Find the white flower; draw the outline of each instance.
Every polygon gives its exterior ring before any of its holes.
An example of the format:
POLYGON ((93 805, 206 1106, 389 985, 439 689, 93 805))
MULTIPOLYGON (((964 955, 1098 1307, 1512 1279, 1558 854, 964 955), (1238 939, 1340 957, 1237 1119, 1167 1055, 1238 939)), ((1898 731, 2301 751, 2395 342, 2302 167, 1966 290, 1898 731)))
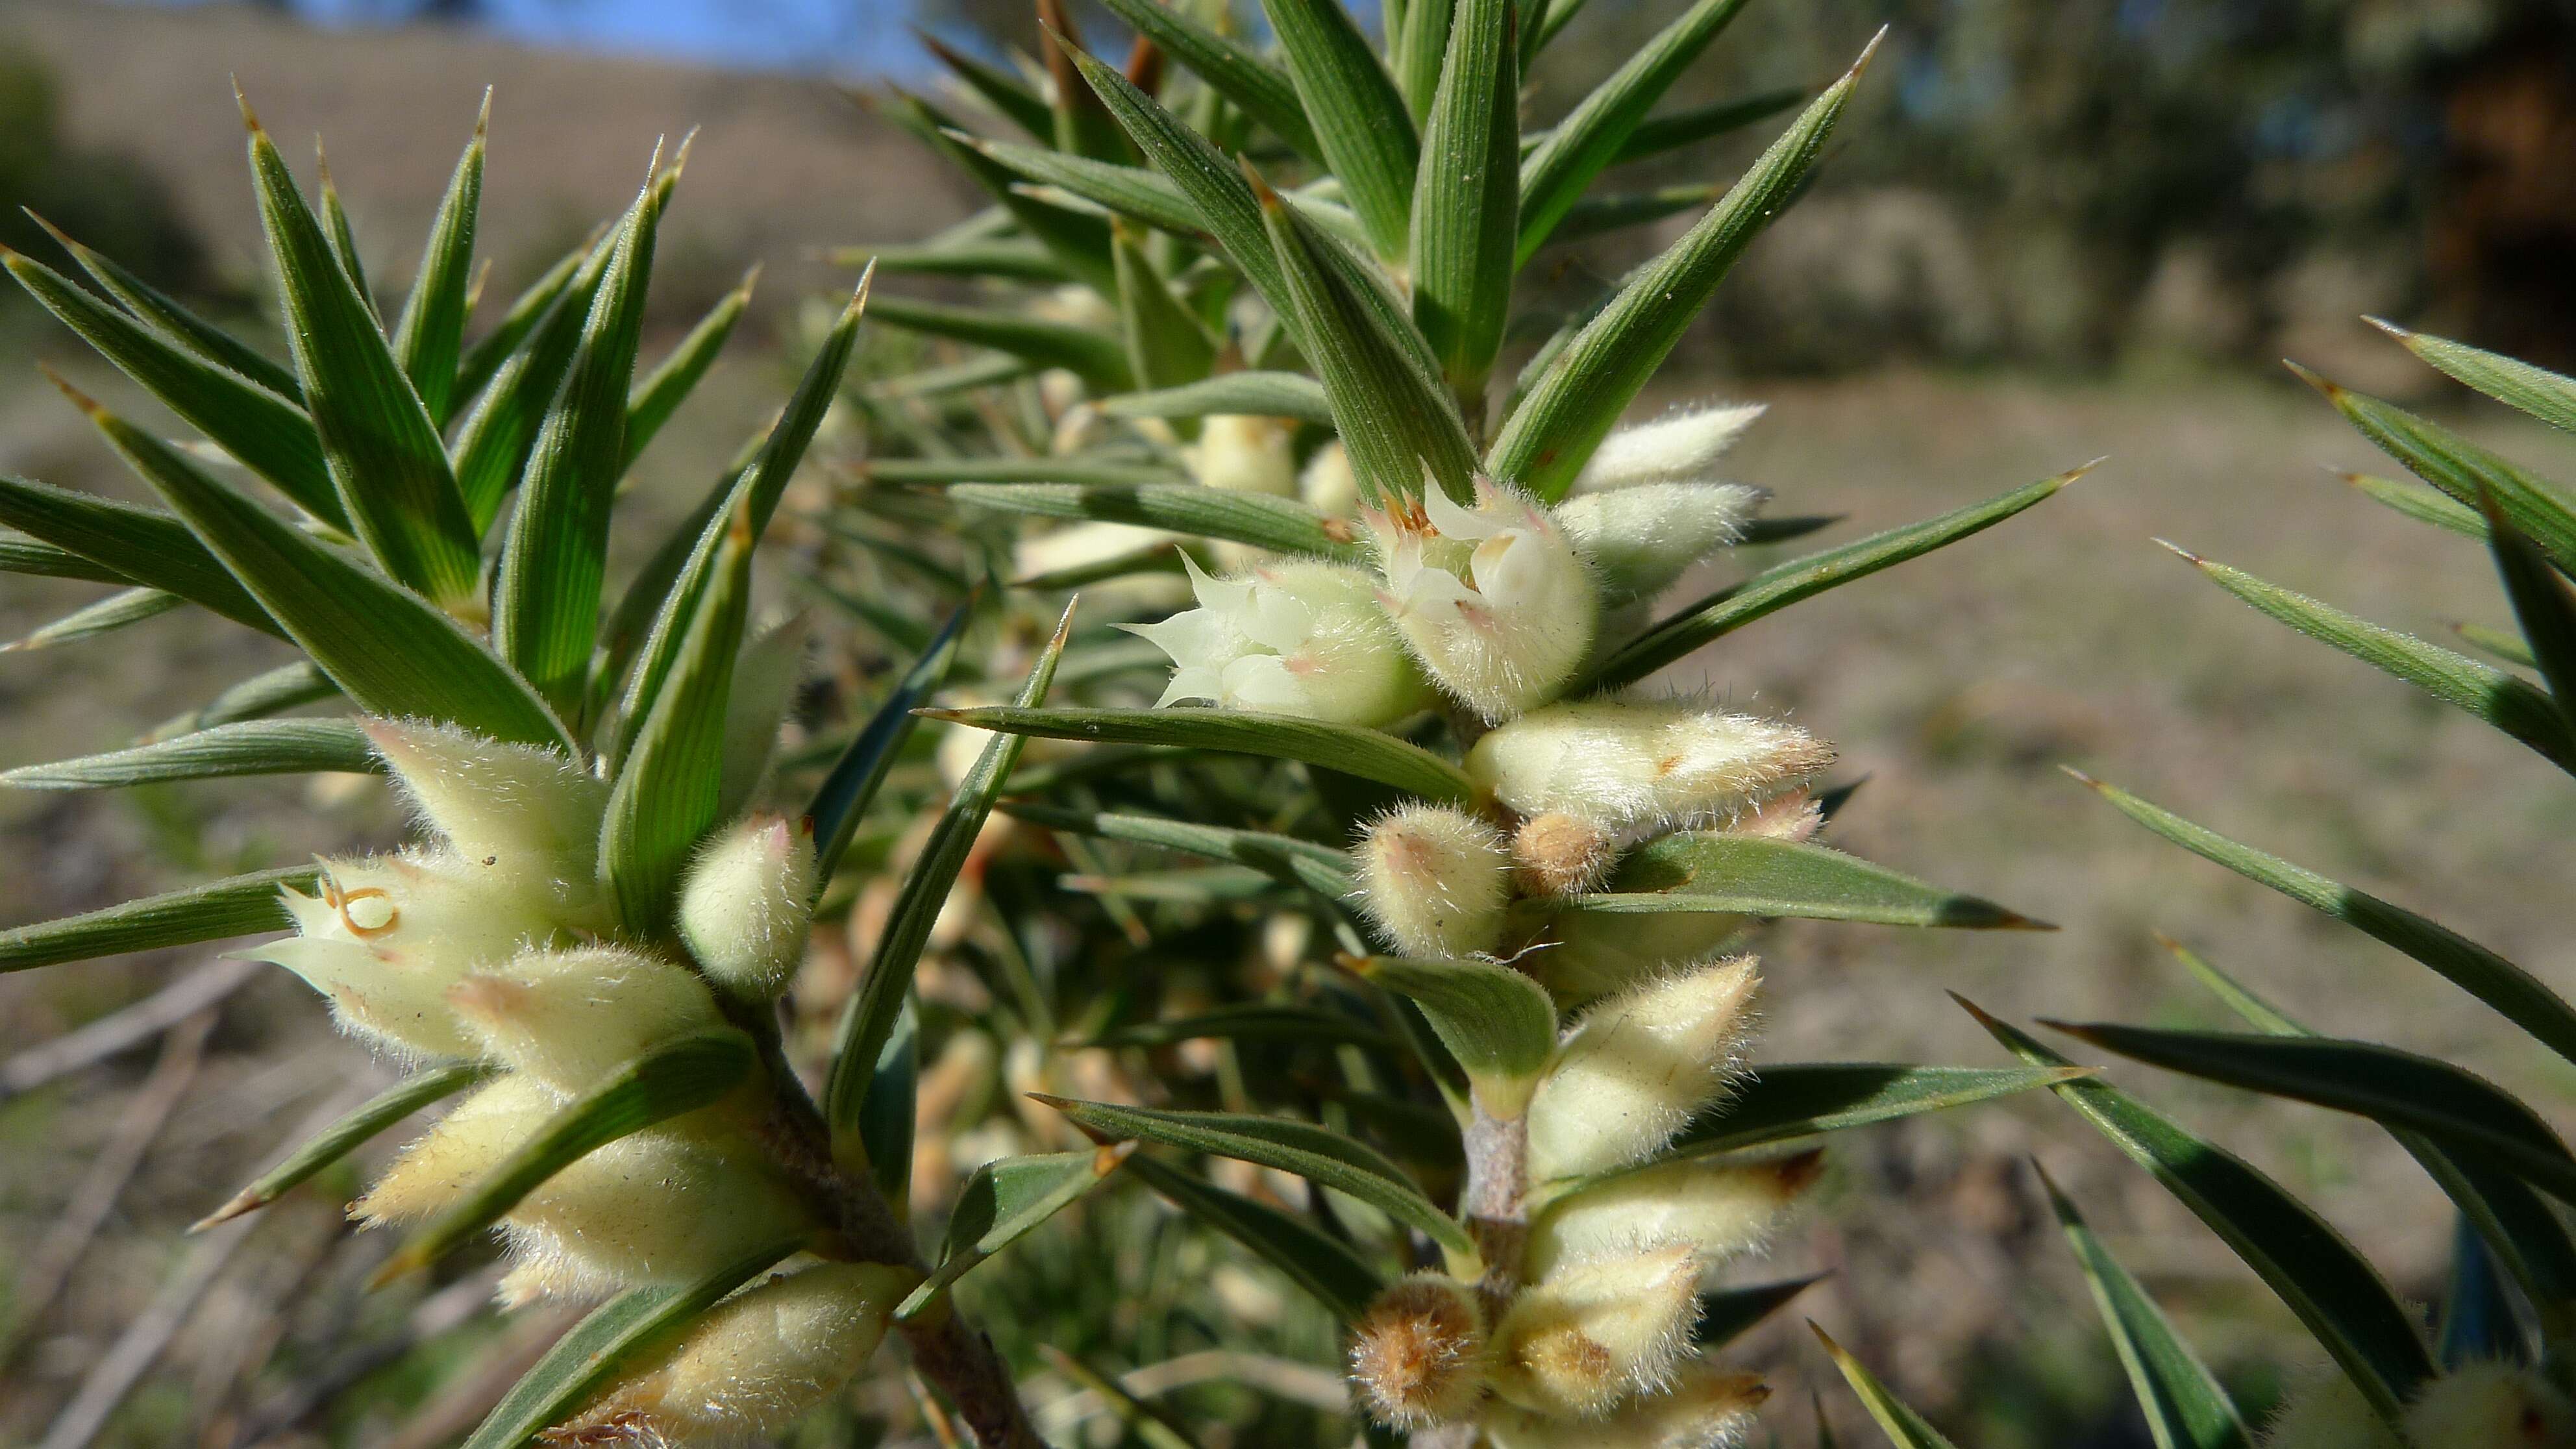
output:
POLYGON ((1199 606, 1153 625, 1121 626, 1161 648, 1177 667, 1158 705, 1196 699, 1231 708, 1290 714, 1342 723, 1376 726, 1392 723, 1428 705, 1428 688, 1377 603, 1373 583, 1358 569, 1312 561, 1289 561, 1264 565, 1239 578, 1212 578, 1184 557, 1199 606))
POLYGON ((1228 491, 1287 497, 1298 494, 1298 472, 1292 451, 1293 425, 1285 419, 1260 415, 1216 414, 1205 417, 1199 440, 1181 450, 1192 477, 1203 486, 1228 491))
POLYGON ((1721 546, 1737 541, 1761 499, 1760 491, 1739 484, 1655 482, 1572 498, 1555 510, 1557 518, 1578 549, 1594 567, 1605 601, 1616 604, 1654 596, 1678 580, 1690 567, 1721 546))
POLYGON ((1571 676, 1593 644, 1599 612, 1593 582, 1567 535, 1539 504, 1519 493, 1479 477, 1475 507, 1460 506, 1435 487, 1424 492, 1419 512, 1394 515, 1372 509, 1361 515, 1375 535, 1385 586, 1379 600, 1431 676, 1490 723, 1545 702, 1571 676))
POLYGON ((1767 408, 1762 404, 1730 404, 1676 410, 1654 421, 1616 430, 1603 441, 1572 485, 1575 494, 1611 491, 1648 483, 1709 481, 1716 460, 1767 408))

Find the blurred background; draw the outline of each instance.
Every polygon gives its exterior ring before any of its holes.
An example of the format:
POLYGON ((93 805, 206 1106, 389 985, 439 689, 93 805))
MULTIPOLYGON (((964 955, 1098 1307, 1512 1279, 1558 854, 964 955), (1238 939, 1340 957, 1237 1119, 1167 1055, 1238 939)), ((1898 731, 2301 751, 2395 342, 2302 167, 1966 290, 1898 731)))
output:
MULTIPOLYGON (((2576 1078, 2414 965, 2128 828, 2055 771, 2070 762, 2339 878, 2421 908, 2573 991, 2576 951, 2549 909, 2576 806, 2503 739, 2250 614, 2148 541, 2158 535, 2416 633, 2507 617, 2471 542, 2435 537, 2350 495, 2327 469, 2375 466, 2367 446, 2271 361, 2282 354, 2418 406, 2541 472, 2576 474, 2566 439, 2459 400, 2359 319, 2374 313, 2564 367, 2576 353, 2576 13, 2556 0, 1755 0, 1667 104, 1819 86, 1883 23, 1895 30, 1818 186, 1747 255, 1648 403, 1719 394, 1772 404, 1733 466, 1795 511, 1885 528, 2108 453, 2069 496, 1988 535, 1729 639, 1703 666, 1720 695, 1816 728, 1870 781, 1836 829, 1855 851, 2061 923, 2052 936, 1939 938, 1803 925, 1774 935, 1768 1056, 1985 1063, 1996 1051, 1940 994, 1952 988, 2008 1014, 2218 1024, 2150 937, 2167 930, 2328 1028, 2452 1055, 2567 1114, 2576 1078)), ((495 87, 482 249, 505 296, 626 201, 657 138, 701 128, 656 275, 657 322, 678 329, 758 262, 766 276, 730 359, 640 468, 642 506, 679 506, 772 406, 796 364, 799 304, 851 280, 825 249, 922 237, 973 209, 966 186, 868 107, 877 87, 938 85, 917 31, 1002 59, 1035 33, 1019 0, 381 0, 249 4, 0 3, 0 243, 50 256, 22 206, 206 307, 248 314, 264 304, 230 76, 281 138, 322 134, 372 273, 403 277, 486 84, 495 87)), ((450 1443, 531 1330, 462 1320, 476 1291, 362 1301, 339 1257, 328 1193, 286 1203, 244 1257, 212 1262, 176 1235, 367 1066, 283 973, 237 973, 217 1014, 183 998, 169 1016, 212 1031, 47 1046, 204 967, 174 954, 0 978, 0 1443, 35 1442, 143 1315, 177 1317, 90 1443, 450 1443)), ((1969 1445, 2110 1449, 2147 1443, 2026 1166, 2039 1155, 2256 1405, 2308 1356, 2285 1313, 2190 1217, 2059 1108, 2022 1101, 1849 1138, 1814 1219, 1777 1245, 1765 1270, 1835 1272, 1799 1302, 1969 1445)), ((96 797, 0 794, 6 923, 84 909, 195 877, 390 839, 394 812, 373 793, 297 795, 221 785, 96 797)), ((2450 1248, 2442 1200, 2376 1131, 2130 1070, 2123 1077, 2310 1196, 2409 1292, 2430 1294, 2450 1248)), ((269 660, 263 642, 179 615, 87 648, 0 657, 0 766, 120 741, 269 660)), ((75 342, 14 293, 0 299, 0 469, 130 497, 132 487, 29 361, 99 374, 75 342)), ((1661 0, 1596 0, 1539 67, 1525 116, 1545 124, 1678 8, 1661 0)), ((1808 1386, 1837 1390, 1791 1313, 1745 1350, 1775 1382, 1781 1442, 1812 1442, 1808 1386)), ((1618 275, 1686 221, 1573 252, 1547 284, 1575 293, 1618 275)), ((86 598, 78 586, 0 579, 0 634, 13 638, 86 598)), ((1723 180, 1760 140, 1758 135, 1639 181, 1723 180)))

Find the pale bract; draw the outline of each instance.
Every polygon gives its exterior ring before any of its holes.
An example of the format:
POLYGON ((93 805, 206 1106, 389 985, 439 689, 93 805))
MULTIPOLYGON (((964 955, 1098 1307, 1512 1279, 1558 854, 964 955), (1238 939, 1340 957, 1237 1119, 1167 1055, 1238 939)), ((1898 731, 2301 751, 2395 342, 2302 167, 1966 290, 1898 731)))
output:
POLYGON ((1676 409, 1661 418, 1613 431, 1603 440, 1572 486, 1576 494, 1613 491, 1651 483, 1709 483, 1717 460, 1768 408, 1763 404, 1714 404, 1701 407, 1676 409))
POLYGON ((1596 638, 1600 599, 1591 573, 1566 533, 1542 505, 1518 492, 1480 477, 1473 507, 1457 503, 1436 487, 1424 491, 1419 512, 1367 509, 1361 515, 1373 536, 1385 585, 1380 596, 1385 610, 1434 681, 1491 724, 1551 699, 1580 666, 1596 638))
POLYGON ((1157 704, 1199 700, 1230 708, 1289 714, 1347 724, 1386 725, 1418 712, 1432 701, 1426 683, 1378 605, 1371 580, 1357 569, 1311 561, 1286 561, 1259 566, 1238 577, 1212 577, 1184 558, 1198 606, 1155 624, 1121 626, 1159 647, 1174 662, 1174 673, 1157 704))

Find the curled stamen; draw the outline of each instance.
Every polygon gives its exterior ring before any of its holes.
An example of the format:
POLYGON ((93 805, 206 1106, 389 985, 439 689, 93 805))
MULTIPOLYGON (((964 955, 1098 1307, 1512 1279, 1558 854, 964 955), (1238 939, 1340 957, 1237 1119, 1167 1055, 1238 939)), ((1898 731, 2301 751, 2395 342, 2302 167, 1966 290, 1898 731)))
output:
POLYGON ((395 929, 399 919, 399 909, 392 904, 390 894, 381 888, 370 887, 344 893, 326 881, 329 892, 325 899, 338 914, 343 924, 355 935, 363 939, 371 939, 388 933, 395 929), (381 923, 371 927, 360 924, 351 914, 349 908, 354 903, 369 899, 378 899, 386 901, 385 916, 381 923))

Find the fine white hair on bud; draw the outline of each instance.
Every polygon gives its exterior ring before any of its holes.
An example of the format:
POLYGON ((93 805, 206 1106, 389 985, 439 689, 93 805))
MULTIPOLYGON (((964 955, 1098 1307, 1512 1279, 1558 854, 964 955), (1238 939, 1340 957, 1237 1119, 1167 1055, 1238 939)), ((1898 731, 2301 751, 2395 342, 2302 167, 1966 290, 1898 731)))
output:
POLYGON ((1362 908, 1386 939, 1407 956, 1454 958, 1492 952, 1500 943, 1508 900, 1509 852, 1500 834, 1484 822, 1449 807, 1408 802, 1370 824, 1356 849, 1362 908))
POLYGON ((523 954, 505 964, 468 975, 448 990, 450 1005, 488 1055, 564 1094, 582 1093, 651 1048, 686 1033, 718 1025, 722 1020, 705 982, 681 965, 623 947, 594 946, 523 954))
POLYGON ((424 1219, 463 1195, 487 1170, 534 1134, 564 1099, 531 1078, 508 1073, 464 1097, 422 1136, 411 1142, 351 1209, 351 1216, 371 1225, 403 1223, 424 1219))
POLYGON ((2342 1372, 2329 1368, 2313 1373, 2303 1383, 2294 1385, 2267 1427, 2261 1441, 2262 1449, 2409 1449, 2342 1372))
POLYGON ((1562 1004, 1573 1005, 1622 991, 1671 967, 1708 959, 1745 932, 1753 923, 1749 917, 1719 912, 1667 912, 1645 913, 1567 911, 1555 915, 1550 926, 1551 939, 1521 962, 1562 1004))
POLYGON ((785 1431, 859 1372, 882 1341, 891 1307, 907 1288, 911 1274, 886 1265, 821 1263, 743 1289, 691 1326, 669 1347, 643 1361, 573 1419, 539 1436, 551 1444, 664 1446, 739 1443, 785 1431))
POLYGON ((1612 837, 1596 823, 1560 812, 1547 812, 1525 819, 1512 835, 1511 851, 1524 888, 1533 895, 1562 895, 1582 891, 1596 884, 1614 856, 1612 837))
POLYGON ((558 752, 492 740, 454 726, 402 720, 369 719, 361 726, 423 822, 464 858, 496 867, 494 880, 528 893, 550 892, 564 899, 586 898, 593 889, 597 843, 607 794, 606 785, 558 752))
POLYGON ((478 1047, 449 1009, 446 990, 477 968, 506 962, 530 946, 569 938, 536 898, 508 886, 506 866, 441 850, 325 860, 313 896, 285 887, 280 896, 299 934, 242 950, 239 955, 287 967, 330 1000, 343 1027, 403 1057, 474 1056, 478 1047))
POLYGON ((1182 448, 1183 459, 1192 477, 1203 486, 1229 491, 1284 497, 1298 496, 1299 475, 1293 454, 1293 424, 1282 418, 1243 414, 1211 414, 1203 419, 1199 440, 1182 448))
POLYGON ((679 897, 678 921, 681 937, 710 981, 741 1000, 766 1002, 783 994, 803 960, 811 923, 815 860, 810 824, 772 815, 754 815, 723 831, 702 848, 684 876, 679 897))
POLYGON ((1385 585, 1380 602, 1432 678, 1489 723, 1508 718, 1550 699, 1581 663, 1597 635, 1599 603, 1594 582, 1568 536, 1544 507, 1524 495, 1479 477, 1475 506, 1460 505, 1436 487, 1425 490, 1417 511, 1362 513, 1374 536, 1385 585))
POLYGON ((1742 485, 1709 483, 1647 483, 1613 492, 1581 495, 1559 506, 1554 514, 1579 552, 1591 564, 1605 604, 1617 605, 1658 595, 1715 550, 1738 540, 1762 498, 1759 491, 1742 485))
POLYGON ((1476 785, 1524 817, 1558 812, 1594 822, 1614 834, 1661 829, 1728 816, 1778 791, 1803 783, 1833 760, 1832 748, 1797 727, 1675 702, 1599 701, 1554 704, 1501 725, 1480 738, 1467 754, 1466 770, 1476 785))
POLYGON ((1517 1295, 1495 1329, 1497 1393, 1527 1409, 1560 1416, 1599 1417, 1630 1396, 1661 1387, 1688 1348, 1698 1309, 1699 1265, 1687 1244, 1669 1244, 1568 1262, 1517 1295))
POLYGON ((1398 1429, 1416 1429, 1459 1421, 1472 1412, 1484 1394, 1490 1376, 1485 1316, 1473 1288, 1437 1272, 1416 1272, 1382 1293, 1368 1308, 1354 1329, 1350 1360, 1352 1378, 1367 1409, 1378 1422, 1398 1429))
POLYGON ((1390 725, 1433 702, 1427 684, 1377 603, 1369 576, 1354 568, 1313 561, 1289 561, 1261 566, 1238 578, 1212 578, 1183 556, 1199 606, 1155 624, 1121 626, 1159 647, 1176 666, 1158 705, 1201 699, 1223 707, 1283 713, 1347 724, 1390 725))
POLYGON ((1328 519, 1356 519, 1364 500, 1356 472, 1342 443, 1337 439, 1328 442, 1316 450, 1299 477, 1298 492, 1305 502, 1328 519))
POLYGON ((744 647, 737 662, 724 725, 717 819, 731 818, 754 793, 766 772, 801 674, 810 631, 808 617, 801 612, 764 631, 744 647))
POLYGON ((1640 1396, 1603 1420, 1565 1419, 1511 1408, 1487 1417, 1484 1430, 1492 1449, 1644 1449, 1741 1449, 1757 1422, 1756 1411, 1770 1393, 1757 1376, 1727 1372, 1696 1360, 1681 1364, 1667 1388, 1640 1396))
POLYGON ((1693 409, 1677 409, 1656 420, 1616 430, 1604 439, 1573 484, 1575 494, 1619 490, 1652 483, 1707 482, 1717 460, 1767 408, 1762 404, 1721 404, 1693 409))
POLYGON ((2576 1401, 2531 1368, 2491 1361, 2466 1363, 2427 1384, 2402 1416, 2407 1435, 2421 1449, 2458 1445, 2485 1449, 2568 1449, 2576 1444, 2576 1401))
POLYGON ((1535 1093, 1528 1114, 1528 1166, 1533 1181, 1592 1174, 1639 1162, 1664 1146, 1689 1118, 1722 1095, 1751 1023, 1750 1005, 1757 984, 1756 961, 1748 956, 1695 967, 1640 984, 1591 1008, 1567 1040, 1535 1093))
POLYGON ((1801 788, 1775 795, 1737 817, 1726 826, 1726 833, 1799 842, 1812 838, 1822 827, 1824 820, 1821 802, 1805 789, 1801 788))
POLYGON ((1624 1174, 1551 1205, 1530 1231, 1526 1270, 1543 1277, 1556 1263, 1603 1253, 1645 1242, 1683 1242, 1711 1265, 1760 1246, 1822 1173, 1823 1152, 1810 1151, 1748 1164, 1712 1158, 1685 1159, 1624 1174))

